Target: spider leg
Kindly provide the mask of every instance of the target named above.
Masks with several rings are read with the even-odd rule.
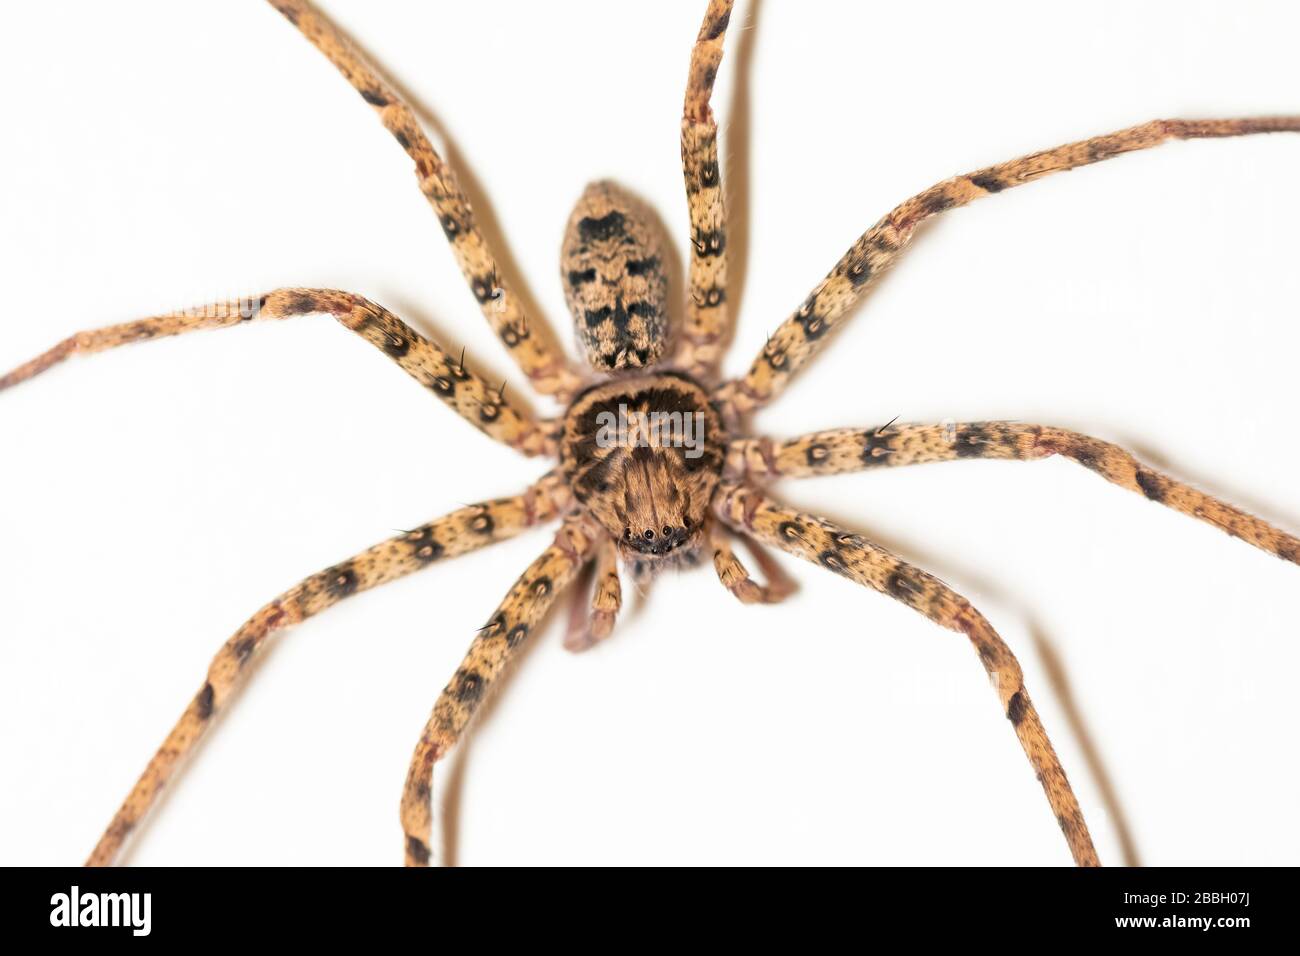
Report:
[[[467,506],[382,543],[305,579],[257,611],[220,649],[209,666],[206,679],[121,806],[86,862],[90,866],[111,866],[129,834],[149,810],[178,767],[210,727],[213,719],[246,677],[248,665],[272,633],[299,623],[354,594],[405,576],[441,560],[454,557],[513,536],[535,524],[555,517],[570,501],[560,474],[552,471],[520,495]]]
[[[440,695],[413,754],[400,805],[400,817],[405,837],[404,856],[406,866],[425,866],[429,864],[432,821],[431,793],[433,764],[447,754],[461,736],[487,692],[559,594],[576,578],[603,533],[590,517],[580,514],[568,517],[551,544],[517,580],[488,623],[474,639],[460,667]]]
[[[773,563],[766,566],[764,570],[769,576],[769,583],[762,586],[751,578],[746,567],[736,556],[730,542],[728,529],[719,522],[712,522],[709,529],[710,542],[713,549],[713,562],[720,583],[744,604],[767,603],[777,603],[790,594],[791,582],[787,577],[772,573]],[[755,550],[756,558],[761,553]]]
[[[565,649],[576,652],[586,649],[594,643],[589,636],[591,604],[594,597],[595,561],[587,561],[575,577],[569,597],[569,609],[563,645]]]
[[[1011,422],[981,422],[975,423],[926,425],[916,424],[870,429],[835,429],[781,442],[764,439],[743,439],[728,446],[728,469],[734,475],[802,477],[929,462],[976,458],[1032,460],[1059,454],[1091,469],[1109,481],[1187,515],[1195,517],[1284,560],[1300,564],[1300,540],[1227,503],[1143,465],[1124,449],[1099,439],[1061,428]]]
[[[889,552],[821,518],[799,512],[772,501],[755,488],[730,483],[721,487],[715,501],[715,513],[732,527],[743,528],[764,543],[827,568],[858,583],[899,600],[941,626],[965,634],[975,648],[1021,744],[1042,785],[1076,864],[1083,866],[1100,865],[1075,795],[1023,684],[1021,669],[1013,653],[984,617],[969,602],[933,576],[902,561]]]
[[[491,328],[538,391],[565,400],[580,386],[580,381],[544,324],[534,325],[525,315],[522,303],[507,286],[494,253],[477,226],[469,202],[450,167],[434,149],[411,109],[358,53],[336,27],[304,0],[269,0],[331,62],[379,116],[383,124],[413,160],[420,189],[436,213],[458,265]]]
[[[681,152],[691,226],[689,285],[685,324],[681,332],[674,363],[696,377],[710,375],[718,363],[728,323],[726,296],[726,221],[717,146],[717,127],[709,102],[723,50],[723,43],[733,4],[732,0],[710,0],[691,58],[681,129]]]
[[[575,603],[563,645],[569,651],[580,652],[590,648],[610,635],[621,607],[622,593],[617,563],[617,550],[613,539],[606,535],[597,542],[594,564],[590,566],[594,573],[594,588],[577,587]],[[590,600],[589,609],[587,604],[588,596]]]
[[[528,415],[505,400],[502,390],[488,385],[482,378],[469,372],[459,359],[424,337],[382,307],[359,296],[335,290],[290,288],[277,290],[267,295],[208,305],[75,334],[38,357],[0,377],[0,391],[27,380],[74,355],[96,353],[135,342],[213,328],[223,328],[261,319],[279,319],[326,313],[383,351],[414,379],[438,396],[464,419],[491,437],[531,455],[552,451],[555,439]]]
[[[767,548],[752,538],[738,531],[733,532],[753,558],[759,570],[767,580],[767,589],[772,603],[778,603],[798,590],[798,582],[788,574]]]
[[[746,413],[770,402],[782,392],[792,375],[804,366],[824,343],[826,333],[838,325],[876,280],[900,257],[921,222],[944,211],[1054,173],[1105,160],[1124,153],[1152,147],[1172,139],[1212,138],[1285,131],[1300,131],[1300,115],[1220,120],[1157,120],[1128,129],[1036,153],[941,182],[902,203],[861,236],[795,312],[775,331],[744,377],[723,384],[716,396],[736,414]]]

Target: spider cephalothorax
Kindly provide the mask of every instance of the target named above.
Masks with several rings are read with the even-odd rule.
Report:
[[[707,539],[720,582],[744,602],[777,601],[789,592],[763,550],[754,550],[770,581],[756,583],[732,551],[729,534],[805,559],[900,602],[971,641],[1078,864],[1098,863],[1082,812],[1026,689],[1016,656],[980,612],[943,582],[848,529],[777,503],[761,486],[767,481],[969,459],[1035,460],[1057,453],[1146,498],[1213,525],[1281,559],[1300,564],[1300,539],[1152,468],[1113,444],[1064,429],[1013,422],[910,424],[823,430],[785,441],[723,433],[777,397],[906,248],[921,221],[1044,176],[1178,139],[1300,130],[1300,116],[1215,120],[1159,120],[952,177],[901,203],[862,235],[769,339],[743,376],[714,386],[728,327],[726,220],[711,97],[731,12],[731,0],[710,0],[692,55],[680,132],[690,229],[689,284],[674,349],[668,350],[666,247],[635,200],[605,182],[587,188],[570,219],[564,240],[562,278],[584,356],[606,380],[588,385],[539,323],[532,327],[452,172],[401,98],[305,0],[270,0],[340,70],[414,162],[416,174],[489,325],[536,390],[568,410],[560,418],[539,422],[456,356],[372,301],[338,290],[285,288],[248,300],[159,316],[73,335],[0,379],[0,391],[45,371],[68,357],[167,335],[310,315],[329,315],[388,356],[416,382],[483,433],[528,455],[558,455],[561,463],[520,492],[459,508],[307,577],[257,611],[222,647],[174,728],[122,805],[89,860],[110,864],[169,780],[247,676],[247,666],[272,634],[360,592],[555,519],[564,521],[550,546],[529,565],[473,640],[461,665],[440,694],[412,756],[400,807],[406,863],[425,866],[430,859],[432,767],[460,740],[483,699],[566,587],[577,597],[564,645],[579,651],[608,636],[621,604],[618,555],[637,573],[695,553]]]
[[[711,500],[720,478],[725,441],[717,414],[701,387],[683,374],[665,373],[617,379],[591,388],[579,396],[566,415],[560,453],[562,466],[574,496],[616,540],[625,558],[635,561],[693,554],[700,544]]]

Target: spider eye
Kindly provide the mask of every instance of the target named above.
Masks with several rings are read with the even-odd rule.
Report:
[[[672,531],[671,527],[665,526],[662,530],[663,535],[667,537],[671,535]]]
[[[632,532],[629,526],[624,531],[624,538],[630,539],[632,536]]]
[[[689,517],[682,517],[682,526],[683,530],[687,530],[691,527],[691,523]]]
[[[644,538],[647,540],[652,540],[655,536],[653,530],[647,529],[644,533]]]

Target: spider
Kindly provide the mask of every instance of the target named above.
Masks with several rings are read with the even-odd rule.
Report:
[[[454,747],[490,690],[563,591],[583,601],[564,639],[570,650],[583,650],[610,636],[621,602],[620,568],[639,578],[710,555],[720,582],[747,604],[780,601],[789,590],[759,549],[766,583],[753,579],[732,548],[735,540],[792,554],[896,600],[969,639],[1044,790],[1076,864],[1099,862],[1079,805],[1027,691],[1015,656],[981,613],[944,583],[849,529],[780,504],[765,491],[767,481],[973,458],[1030,460],[1059,454],[1136,493],[1220,528],[1291,563],[1300,563],[1300,540],[1145,465],[1116,445],[1060,428],[1007,422],[896,424],[829,430],[783,440],[747,434],[747,416],[775,400],[906,248],[920,224],[940,213],[1038,178],[1173,140],[1300,130],[1300,117],[1157,121],[1013,160],[941,182],[896,206],[860,238],[772,335],[743,377],[722,382],[717,368],[728,332],[727,231],[711,97],[732,7],[730,0],[710,0],[692,54],[681,127],[682,159],[691,226],[685,317],[680,329],[669,326],[666,252],[645,209],[613,183],[594,183],[579,199],[564,234],[561,277],[587,369],[579,371],[512,293],[456,179],[399,95],[368,66],[329,22],[302,0],[270,0],[339,70],[414,162],[418,182],[488,323],[535,389],[564,409],[558,417],[538,422],[464,363],[375,302],[338,290],[291,288],[77,334],[0,379],[0,390],[19,384],[72,356],[162,336],[309,315],[329,315],[374,346],[476,428],[526,455],[554,458],[557,466],[516,495],[465,506],[311,575],[260,609],[220,648],[194,697],[110,823],[87,863],[109,865],[239,686],[271,635],[358,593],[546,522],[561,522],[553,542],[521,575],[482,629],[437,701],[415,748],[400,804],[405,863],[430,863],[432,767]],[[645,427],[656,414],[700,430]],[[603,437],[607,422],[632,423]]]

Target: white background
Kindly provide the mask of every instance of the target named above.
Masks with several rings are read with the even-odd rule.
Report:
[[[543,470],[463,425],[376,352],[322,318],[184,337],[76,361],[0,398],[0,862],[78,863],[201,682],[211,654],[253,609],[304,575],[461,503],[514,492]],[[578,658],[561,651],[558,614],[438,778],[439,856],[460,863],[740,863],[1065,864],[1069,857],[1054,820],[969,645],[904,608],[812,567],[786,561],[802,590],[779,608],[741,608],[704,569],[661,579],[600,649]],[[401,151],[333,68],[272,10],[258,3],[159,2],[14,6],[0,32],[0,253],[5,285],[0,366],[14,366],[75,330],[288,284],[348,288],[382,302],[523,396],[526,388],[477,312]],[[1070,426],[1129,446],[1153,463],[1294,530],[1300,527],[1300,443],[1295,436],[1300,136],[1168,145],[1005,193],[935,222],[814,366],[754,427],[771,434],[900,420],[1011,418]],[[784,484],[778,495],[851,525],[940,575],[981,607],[1015,650],[1107,862],[1123,863],[1125,834],[1144,864],[1295,863],[1300,856],[1296,739],[1300,570],[1111,485],[1068,461],[1033,464],[968,462]],[[724,129],[739,326],[726,369],[735,374],[853,240],[895,202],[951,174],[1156,117],[1300,112],[1294,53],[1300,10],[1283,3],[792,4],[766,0],[748,36],[749,3],[735,16],[715,101]],[[548,536],[539,531],[356,598],[280,637],[128,855],[130,863],[397,863],[397,803],[410,751],[434,700],[479,625]],[[687,226],[676,125],[701,3],[496,3],[328,2],[328,9],[428,113],[492,235],[509,236],[508,276],[552,322],[567,323],[556,266],[568,207],[589,179],[614,176],[658,207],[681,253]]]

